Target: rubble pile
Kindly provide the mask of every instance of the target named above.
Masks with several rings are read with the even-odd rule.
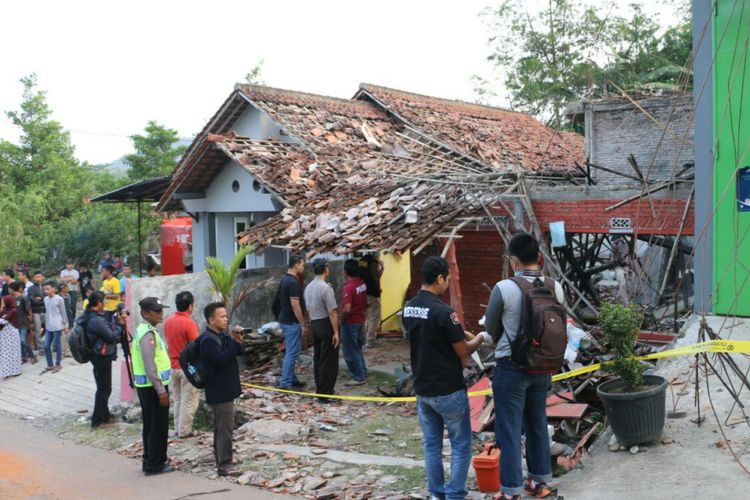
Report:
[[[278,323],[270,323],[260,328],[259,332],[245,332],[243,335],[243,343],[246,361],[248,369],[259,369],[268,366],[276,357],[283,347],[282,343],[284,339],[282,331]]]

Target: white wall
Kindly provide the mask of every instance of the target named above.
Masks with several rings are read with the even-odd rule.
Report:
[[[265,191],[257,180],[241,166],[233,161],[227,161],[222,170],[206,191],[204,211],[213,212],[275,212],[279,209],[274,204],[272,195]],[[233,185],[238,187],[238,191],[233,191]]]
[[[249,107],[234,124],[232,128],[237,134],[255,140],[264,140],[269,139],[286,140],[286,136],[281,136],[279,128],[271,120],[266,114],[253,107]]]

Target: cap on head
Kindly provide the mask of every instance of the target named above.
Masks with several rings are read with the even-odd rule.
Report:
[[[147,297],[138,302],[142,312],[148,311],[152,311],[159,312],[166,308],[170,307],[165,305],[158,298],[154,297]]]
[[[328,266],[328,261],[324,258],[318,258],[312,261],[313,271],[315,275],[322,275],[325,271]]]

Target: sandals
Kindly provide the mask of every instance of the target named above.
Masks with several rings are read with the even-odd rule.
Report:
[[[531,486],[532,482],[531,480],[527,480],[524,484],[524,491],[529,495],[531,495],[537,498],[545,498],[552,499],[557,498],[557,488],[551,487],[545,483],[537,482],[534,487]]]

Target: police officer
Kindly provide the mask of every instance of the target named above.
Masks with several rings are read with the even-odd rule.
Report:
[[[146,321],[138,325],[132,346],[132,359],[134,380],[142,410],[143,424],[142,438],[143,442],[143,460],[142,469],[146,476],[174,471],[167,461],[167,447],[169,416],[169,399],[168,386],[170,381],[171,363],[165,342],[155,327],[162,321],[164,306],[157,297],[146,297],[139,302],[142,318]]]
[[[492,340],[485,331],[475,337],[464,330],[455,311],[440,298],[449,288],[449,264],[443,257],[432,256],[426,259],[422,268],[422,288],[416,296],[406,304],[403,310],[403,321],[410,343],[411,363],[417,400],[417,414],[423,433],[424,458],[429,491],[432,497],[453,500],[466,498],[467,492],[466,481],[470,463],[472,438],[467,388],[463,373],[462,359],[471,355],[482,343]],[[447,428],[451,447],[451,477],[446,485],[444,477],[442,449],[444,429]]]

